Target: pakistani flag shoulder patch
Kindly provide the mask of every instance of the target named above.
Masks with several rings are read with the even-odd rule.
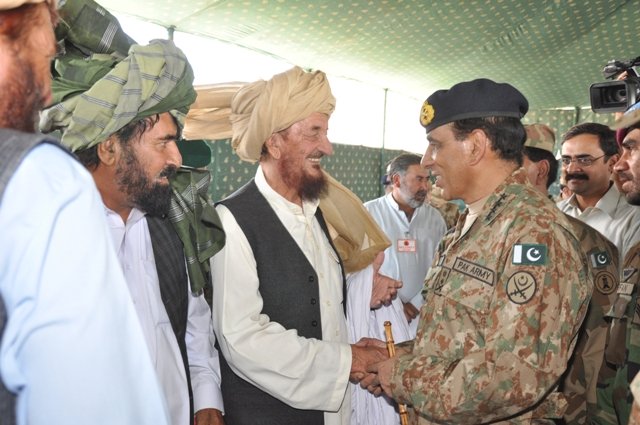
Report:
[[[591,263],[594,268],[602,268],[611,265],[611,259],[607,251],[602,251],[600,252],[595,252],[591,253],[590,257]]]
[[[517,265],[543,265],[547,264],[547,246],[543,244],[514,244],[513,249],[512,264]]]

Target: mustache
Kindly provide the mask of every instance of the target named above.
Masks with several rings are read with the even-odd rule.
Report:
[[[633,180],[633,179],[632,175],[626,172],[617,172],[615,173],[618,179],[624,181],[628,181]]]
[[[166,166],[159,175],[159,177],[166,177],[167,179],[171,179],[176,176],[178,168],[175,166]]]
[[[580,173],[570,173],[566,174],[565,179],[566,181],[573,180],[589,180],[588,176],[586,174]]]

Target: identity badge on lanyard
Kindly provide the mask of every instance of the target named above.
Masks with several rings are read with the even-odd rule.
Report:
[[[397,242],[397,248],[398,252],[416,252],[417,248],[416,239],[410,239],[406,238],[408,239],[398,239]]]

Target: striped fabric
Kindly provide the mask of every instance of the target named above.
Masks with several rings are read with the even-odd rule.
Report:
[[[193,81],[193,72],[183,52],[170,41],[164,40],[154,40],[147,46],[133,45],[129,51],[129,56],[120,62],[100,78],[100,73],[94,71],[91,76],[99,79],[95,82],[79,81],[79,84],[93,84],[83,93],[73,95],[43,111],[40,120],[40,127],[43,132],[62,130],[62,143],[74,151],[91,147],[103,141],[129,123],[137,119],[169,111],[183,126],[185,116],[196,95],[192,85]],[[113,56],[86,61],[94,67],[99,59],[106,66],[114,65]]]
[[[176,176],[171,182],[172,190],[171,204],[168,216],[175,230],[182,242],[190,281],[191,289],[194,294],[199,294],[208,282],[210,269],[208,260],[220,250],[225,245],[225,234],[217,213],[209,201],[208,192],[210,181],[210,172],[201,170],[181,167]]]

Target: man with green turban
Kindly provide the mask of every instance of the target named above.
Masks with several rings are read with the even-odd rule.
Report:
[[[0,341],[0,424],[5,425],[84,425],[165,425],[169,423],[166,404],[145,344],[143,333],[107,228],[100,196],[90,175],[55,139],[35,132],[36,116],[51,99],[51,60],[56,52],[54,26],[57,19],[56,0],[0,0],[0,170]]]
[[[83,56],[87,51],[98,51],[91,39],[73,29],[88,27],[75,18],[87,19],[87,13],[78,4],[96,5],[88,1],[69,0],[60,12],[63,22],[73,22],[73,27],[64,27],[66,55],[56,61],[54,79],[54,104],[43,112],[40,124],[44,131],[61,130],[62,143],[72,149],[90,172],[102,197],[107,218],[120,262],[143,329],[148,349],[169,408],[171,421],[175,425],[194,424],[194,416],[197,424],[223,424],[218,355],[214,348],[215,338],[211,328],[211,312],[202,290],[209,282],[209,259],[224,243],[222,231],[212,206],[207,199],[209,174],[182,170],[182,159],[177,146],[185,115],[195,98],[192,70],[183,52],[170,41],[154,40],[147,46],[131,45],[125,57],[120,46],[107,47],[106,53]],[[125,36],[115,36],[115,40],[127,41]]]

